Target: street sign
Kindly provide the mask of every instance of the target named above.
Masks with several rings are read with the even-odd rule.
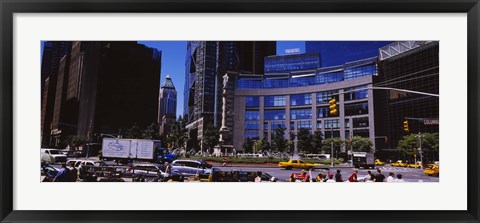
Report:
[[[424,125],[439,125],[439,120],[437,119],[424,119],[423,122],[424,120]]]

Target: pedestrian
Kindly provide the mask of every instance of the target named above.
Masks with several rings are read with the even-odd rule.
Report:
[[[335,181],[338,182],[343,182],[342,176],[340,172],[342,171],[338,170],[337,169],[335,176]]]
[[[348,179],[349,182],[358,182],[357,176],[358,170],[355,169],[352,174]]]
[[[325,175],[321,173],[319,173],[316,178],[316,180],[315,178],[316,182],[324,182],[325,179],[326,181],[325,176]]]
[[[403,179],[403,178],[402,174],[397,174],[397,180],[396,178],[395,182],[405,182]]]
[[[364,182],[371,181],[372,181],[373,177],[372,179],[372,174],[370,170],[368,170],[367,173],[363,179]]]
[[[76,167],[75,169],[74,163],[70,163],[66,166],[69,168],[70,172],[70,182],[76,182],[78,177],[78,171]]]
[[[257,175],[255,179],[255,182],[261,182],[261,172],[257,172]]]
[[[70,180],[70,170],[67,168],[66,163],[62,163],[62,167],[58,172],[56,176],[54,177],[53,182],[69,182]]]
[[[302,175],[301,173],[302,177],[301,182],[308,182],[310,177],[309,174],[307,174],[306,170],[302,170]]]
[[[334,175],[331,173],[329,175],[328,173],[328,178],[325,182],[329,183],[333,183],[337,182],[333,179]]]
[[[165,179],[169,179],[171,174],[171,168],[172,168],[170,164],[167,162],[164,163]]]
[[[392,172],[390,172],[388,177],[387,178],[387,182],[391,183],[395,181],[394,177],[394,173]]]
[[[374,180],[375,178],[375,182],[383,182],[385,178],[385,177],[381,172],[380,168],[377,168],[377,175],[376,173]]]

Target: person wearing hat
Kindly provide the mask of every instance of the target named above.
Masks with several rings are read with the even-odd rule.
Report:
[[[328,180],[327,180],[324,182],[330,183],[334,183],[337,182],[333,179],[334,175],[335,174],[329,173],[328,176]]]

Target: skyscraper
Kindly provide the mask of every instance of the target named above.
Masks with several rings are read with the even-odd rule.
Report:
[[[200,144],[195,139],[202,140],[203,130],[206,125],[211,123],[217,126],[220,124],[222,110],[222,90],[223,82],[222,77],[229,71],[254,74],[263,73],[265,57],[276,53],[276,43],[269,41],[258,42],[248,41],[192,41],[187,43],[187,50],[184,101],[184,115],[188,117],[187,129],[189,129],[191,139],[193,139],[191,147],[196,147]]]
[[[46,145],[57,146],[61,138],[70,134],[86,137],[90,142],[98,133],[115,134],[125,134],[126,129],[130,128],[133,124],[143,127],[158,121],[158,97],[160,86],[160,70],[161,52],[155,49],[149,48],[135,42],[110,41],[100,42],[93,42],[84,41],[70,43],[72,51],[61,61],[58,76],[60,82],[53,84],[51,74],[47,79],[49,88],[55,86],[57,98],[53,104],[49,106],[45,103],[45,110],[55,110],[54,123],[46,123],[42,117],[42,126],[48,125],[52,127],[51,131],[53,140],[43,137],[42,145]],[[42,64],[48,64],[48,61],[42,61]]]
[[[170,132],[171,123],[175,122],[176,116],[177,97],[177,93],[174,85],[171,79],[170,75],[167,75],[165,80],[163,84],[160,89],[159,102],[159,109],[158,122],[160,125],[160,134],[165,134]]]

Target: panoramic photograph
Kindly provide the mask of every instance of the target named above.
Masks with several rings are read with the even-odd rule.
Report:
[[[148,182],[152,183],[217,182],[367,183],[372,182],[399,183],[439,183],[439,41],[390,41],[41,41],[41,109],[40,182]]]

